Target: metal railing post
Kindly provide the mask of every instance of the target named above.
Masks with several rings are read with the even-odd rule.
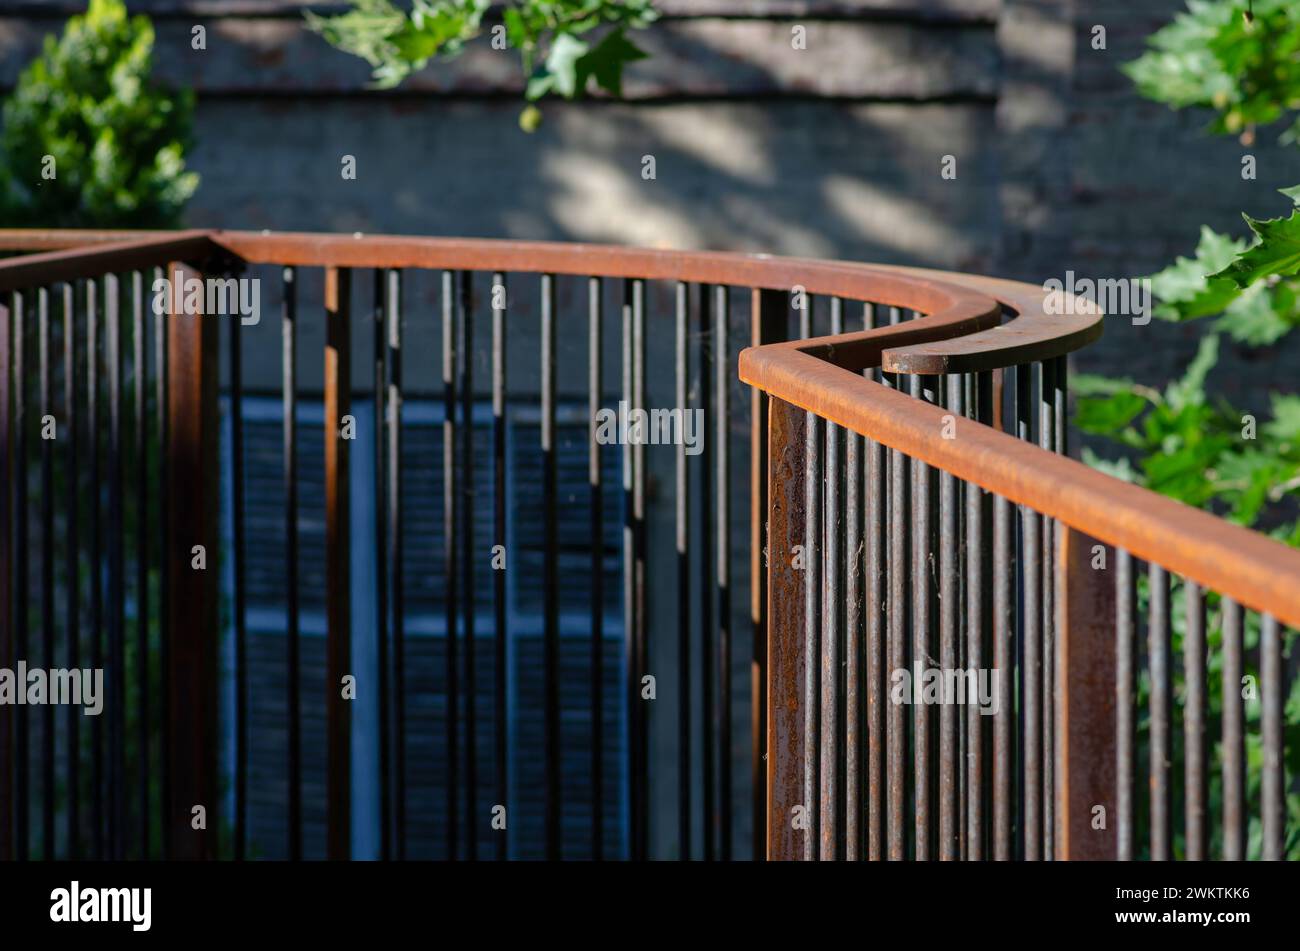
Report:
[[[768,408],[768,517],[766,586],[768,615],[766,654],[767,822],[767,859],[774,860],[803,859],[810,830],[806,822],[810,806],[805,800],[805,667],[809,660],[806,649],[805,570],[797,557],[805,544],[806,518],[805,487],[807,414],[787,402],[771,399]],[[754,582],[761,585],[764,574],[759,573]]]
[[[1116,553],[1114,548],[1057,522],[1058,584],[1056,659],[1056,689],[1059,717],[1056,723],[1056,802],[1055,857],[1062,860],[1116,860],[1117,854],[1116,767],[1114,753],[1116,721],[1116,642],[1114,631],[1116,600]]]
[[[162,556],[171,594],[163,635],[168,645],[167,709],[171,800],[168,812],[171,859],[216,859],[218,799],[217,765],[218,603],[218,508],[219,450],[217,398],[219,353],[218,321],[208,315],[183,313],[184,281],[201,278],[196,269],[176,261],[166,268],[171,283],[168,316],[173,322],[168,344],[169,369],[167,419],[169,437],[165,495],[168,519],[168,547]]]

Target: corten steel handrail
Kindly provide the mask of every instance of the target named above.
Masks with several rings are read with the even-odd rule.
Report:
[[[992,610],[995,646],[1012,636],[1011,617],[1024,626],[1027,702],[1022,769],[1035,769],[1019,820],[1025,853],[1066,858],[1134,858],[1136,558],[1150,563],[1152,858],[1172,858],[1168,575],[1186,579],[1186,857],[1207,855],[1205,591],[1223,598],[1225,697],[1236,695],[1242,668],[1242,608],[1262,615],[1264,858],[1280,858],[1285,832],[1282,714],[1284,694],[1279,623],[1300,626],[1300,551],[1064,457],[1063,379],[1056,376],[1054,405],[1039,404],[1046,445],[1030,445],[1030,378],[1024,365],[1053,357],[1059,344],[1082,345],[1099,334],[1101,314],[1086,301],[1058,298],[1049,310],[1043,289],[992,279],[950,276],[949,280],[989,294],[1023,316],[1019,323],[892,351],[891,329],[755,347],[739,355],[740,378],[771,397],[769,600],[769,857],[835,858],[841,818],[834,788],[827,800],[827,761],[843,763],[836,740],[838,711],[825,705],[836,647],[823,644],[827,621],[815,617],[818,577],[787,565],[790,551],[821,541],[822,427],[826,427],[826,571],[837,556],[832,533],[833,433],[837,425],[891,451],[927,480],[927,466],[939,470],[947,493],[967,484],[967,531],[987,532],[978,488],[992,493],[995,505],[994,602],[989,604],[987,569],[942,541],[942,553],[930,547],[928,522],[920,522],[921,558],[933,556],[945,602],[957,593],[951,563],[968,569],[966,612],[944,615],[944,638],[967,625],[976,632],[970,650],[978,658]],[[1016,363],[1019,439],[951,409],[961,405],[960,386],[949,391],[947,408],[909,397],[865,373],[976,374]],[[1245,857],[1244,739],[1241,704],[1224,700],[1224,856]],[[977,796],[966,796],[971,816],[953,815],[956,769],[940,761],[940,858],[968,857],[988,833]],[[903,858],[903,773],[889,775],[887,795],[874,761],[871,774],[871,857]],[[995,721],[994,857],[1011,858],[1011,736]],[[933,643],[920,561],[888,569],[911,578],[922,594],[906,624],[920,624],[925,650]],[[1018,614],[1011,575],[1015,540],[1008,503],[1020,505],[1024,599]],[[916,857],[924,857],[932,837],[929,791],[916,799]],[[1119,828],[1098,834],[1094,811],[1102,803]],[[983,748],[978,713],[964,741],[973,751]],[[917,783],[929,790],[930,767],[917,750]],[[867,542],[868,575],[886,557]],[[913,503],[912,518],[929,518],[934,502]],[[806,831],[802,836],[790,820],[791,809],[803,810]],[[817,822],[817,775],[827,816]],[[981,533],[967,547],[977,552],[989,542]],[[906,511],[891,508],[895,535]],[[956,739],[941,726],[941,751]],[[996,667],[1010,670],[1011,656],[994,657]],[[816,567],[821,557],[812,546],[803,555]],[[849,726],[850,756],[856,756],[855,726]],[[1043,692],[1035,687],[1039,662],[1044,670]],[[883,609],[867,595],[867,615]],[[870,478],[884,479],[884,468],[870,468]],[[905,598],[906,579],[890,592]],[[858,676],[850,665],[850,698]],[[1039,517],[1046,543],[1039,554]]]
[[[956,420],[956,438],[944,438],[944,409],[914,400],[817,355],[843,350],[843,337],[747,349],[740,356],[740,379],[778,398],[1020,504],[1188,578],[1290,626],[1300,627],[1300,551],[1183,503],[1119,479],[970,420]],[[920,365],[922,361],[903,358],[892,364],[886,351],[885,368]],[[988,364],[997,352],[989,351],[976,364]],[[953,341],[953,352],[964,341]]]
[[[388,427],[388,535],[376,538],[377,555],[386,551],[399,576],[401,508],[392,508],[401,483],[395,480],[400,423],[391,413],[384,423],[379,402],[400,406],[400,300],[397,296],[402,268],[444,271],[444,377],[449,403],[444,451],[450,463],[469,450],[468,427],[454,425],[455,400],[470,400],[469,363],[457,354],[469,345],[467,315],[470,272],[490,272],[495,283],[511,271],[542,275],[544,343],[554,333],[554,275],[586,276],[591,280],[591,339],[599,341],[600,278],[624,278],[624,359],[632,368],[633,405],[643,405],[644,347],[639,332],[645,302],[641,284],[648,280],[678,281],[678,380],[680,388],[686,365],[683,359],[689,299],[682,293],[692,283],[713,289],[701,298],[705,332],[729,360],[716,360],[716,398],[724,432],[728,381],[734,379],[727,349],[727,287],[745,288],[752,292],[751,343],[765,344],[786,339],[792,313],[789,294],[799,291],[832,299],[832,325],[843,324],[842,301],[866,301],[870,327],[875,306],[917,315],[893,326],[811,342],[823,359],[793,351],[823,367],[827,361],[860,368],[882,361],[886,367],[913,374],[1001,368],[1024,359],[1053,360],[1088,341],[1100,331],[1097,315],[1046,323],[1002,282],[971,279],[958,274],[731,253],[687,253],[551,243],[348,235],[254,233],[236,231],[167,232],[0,231],[0,249],[44,252],[0,261],[0,291],[30,288],[185,260],[188,276],[195,267],[229,271],[242,265],[273,264],[285,267],[286,407],[294,405],[291,349],[296,318],[296,268],[325,269],[327,314],[325,400],[327,405],[327,608],[331,677],[346,670],[350,634],[347,553],[348,447],[328,421],[349,411],[350,295],[346,292],[355,268],[376,268],[376,353],[387,353],[376,374],[376,392],[388,377],[384,400],[376,402],[376,423]],[[187,552],[194,537],[214,531],[217,337],[213,321],[183,320],[166,338],[169,544]],[[644,451],[624,451],[626,503],[630,506],[624,557],[643,566],[631,573],[625,563],[625,624],[633,641],[632,665],[644,671]],[[752,583],[756,841],[762,841],[765,807],[767,586]],[[756,388],[752,400],[751,512],[751,578],[762,578],[763,551],[767,547],[767,398]],[[345,857],[348,799],[347,713],[344,704],[330,703],[329,758],[330,855]],[[186,736],[202,735],[215,702],[201,657],[190,656],[189,696],[173,687],[172,714]],[[177,630],[196,605],[215,604],[215,590],[195,590],[192,599],[175,595],[196,582],[193,571],[172,577],[173,593],[169,629]],[[725,445],[718,445],[718,584],[727,576]],[[504,306],[493,305],[494,405],[504,395]],[[543,440],[546,420],[554,415],[554,348],[543,347]],[[632,856],[644,855],[646,804],[633,787]],[[0,388],[0,455],[12,466],[8,383]],[[192,743],[188,749],[196,774],[215,775],[213,744]],[[635,734],[629,737],[629,756],[643,756],[635,770],[643,783],[645,721],[628,724]],[[448,512],[465,517],[453,484],[445,497]],[[548,836],[558,830],[558,816],[548,799]],[[0,535],[11,537],[7,510],[0,510]],[[0,371],[8,371],[12,354],[0,353]],[[237,321],[231,321],[231,346],[238,347]],[[449,600],[448,624],[455,624],[457,605]],[[718,622],[725,638],[728,622],[720,605]],[[722,855],[729,855],[729,832],[723,832]],[[286,422],[286,447],[293,446],[291,423]],[[592,406],[599,400],[598,360]],[[689,786],[682,789],[683,814],[689,801]],[[232,398],[238,399],[238,377],[232,377]],[[11,339],[6,310],[3,341]],[[448,817],[454,852],[454,812]],[[726,709],[726,677],[719,689]],[[685,470],[679,458],[679,492]],[[679,505],[679,545],[684,529]],[[548,738],[548,763],[556,749]],[[206,845],[193,854],[212,854]]]

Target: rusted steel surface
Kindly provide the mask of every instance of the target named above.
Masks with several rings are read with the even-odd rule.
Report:
[[[1284,690],[1283,634],[1276,617],[1266,614],[1261,618],[1260,648],[1260,732],[1263,754],[1260,795],[1262,838],[1262,858],[1266,861],[1281,861],[1284,857],[1286,822],[1286,785],[1284,760],[1284,715],[1286,696]]]
[[[0,667],[12,670],[15,666],[12,633],[13,594],[10,581],[12,524],[10,495],[12,483],[11,432],[13,423],[10,393],[11,385],[11,313],[9,307],[0,302]],[[12,783],[14,758],[12,740],[13,706],[4,703],[0,708],[0,861],[11,860],[14,856],[12,831],[13,813]]]
[[[992,600],[993,667],[999,674],[997,691],[998,708],[993,725],[993,773],[991,798],[993,811],[992,858],[998,861],[1011,860],[1013,847],[1012,816],[1014,789],[1012,756],[1015,713],[1012,704],[1015,655],[1015,582],[1012,566],[1015,545],[1011,504],[1004,498],[995,496],[993,509]]]
[[[1300,626],[1300,599],[1295,595],[1300,578],[1300,551],[1158,494],[1121,481],[1076,462],[968,420],[956,420],[956,439],[942,438],[943,410],[911,399],[855,373],[786,345],[744,350],[740,358],[740,379],[795,405],[1075,528],[1232,598],[1249,608],[1273,613],[1285,625]]]
[[[1115,702],[1116,652],[1111,626],[1116,611],[1115,552],[1086,534],[1062,527],[1059,532],[1057,568],[1060,574],[1062,598],[1056,606],[1058,646],[1055,692],[1061,700],[1059,725],[1056,855],[1058,859],[1114,860],[1117,854],[1116,826],[1114,822],[1116,785],[1113,751]],[[1093,810],[1105,808],[1100,829]]]
[[[216,559],[219,551],[217,479],[213,477],[218,470],[218,323],[196,314],[181,314],[176,295],[169,301],[172,326],[168,341],[168,400],[169,464],[166,470],[169,544],[162,560],[168,573],[171,596],[164,634],[168,648],[168,709],[171,776],[169,859],[215,859],[219,805],[217,764],[218,604]],[[198,274],[176,262],[167,267],[177,292],[182,284],[174,276],[179,271],[184,281]],[[206,829],[195,830],[193,810],[201,805],[206,813]],[[195,546],[203,546],[207,563],[203,569],[195,568]]]
[[[806,519],[804,473],[806,469],[806,414],[783,402],[775,399],[769,404],[768,561],[767,581],[769,614],[767,701],[767,857],[771,860],[803,859],[812,832],[807,823],[808,804],[804,800],[805,731],[803,701],[806,665],[817,662],[806,655],[805,572],[795,564],[796,546],[804,546]]]
[[[1114,622],[1116,665],[1116,683],[1115,758],[1117,782],[1114,822],[1117,835],[1117,858],[1122,861],[1132,860],[1135,841],[1136,804],[1137,736],[1136,699],[1138,667],[1137,648],[1137,594],[1135,568],[1132,558],[1125,550],[1115,550],[1116,612]]]
[[[1149,564],[1148,570],[1149,609],[1148,624],[1149,725],[1148,764],[1150,807],[1150,856],[1152,860],[1163,861],[1172,859],[1173,827],[1173,799],[1171,781],[1173,752],[1171,715],[1173,694],[1171,660],[1170,578],[1168,572],[1158,564]]]
[[[38,285],[96,277],[108,273],[129,271],[163,264],[171,260],[202,264],[217,256],[230,257],[210,240],[208,231],[182,231],[140,236],[134,232],[119,232],[117,241],[90,247],[73,247],[0,260],[0,293]]]
[[[751,427],[750,432],[750,573],[752,654],[751,659],[751,738],[751,779],[754,857],[761,860],[765,850],[761,844],[768,842],[767,780],[768,688],[768,622],[767,607],[768,585],[764,583],[767,553],[769,437],[768,411],[769,397],[759,389],[752,389],[750,396]],[[784,340],[787,334],[787,299],[783,292],[754,289],[751,296],[751,346],[760,346]]]
[[[823,459],[821,453],[822,422],[809,413],[805,423],[804,485],[805,491],[804,518],[805,538],[801,558],[804,581],[804,692],[801,705],[804,723],[804,790],[801,802],[806,811],[808,833],[804,838],[804,859],[817,860],[823,855],[817,844],[820,838],[822,777],[819,773],[820,703],[821,653],[822,601],[824,582],[822,575],[822,503]],[[780,550],[772,547],[769,556],[776,557]],[[769,485],[774,485],[777,477],[773,472]],[[780,749],[773,754],[781,756]]]
[[[1184,858],[1189,861],[1204,861],[1207,857],[1207,825],[1208,799],[1206,733],[1207,699],[1206,691],[1207,661],[1205,594],[1194,582],[1184,586],[1185,610],[1183,642],[1184,654],[1184,815],[1185,819]]]
[[[1244,702],[1241,691],[1243,671],[1243,618],[1241,608],[1228,598],[1222,601],[1222,739],[1223,751],[1222,774],[1223,804],[1223,859],[1237,862],[1245,858],[1247,835],[1245,749],[1244,732]]]
[[[327,797],[328,833],[327,854],[330,859],[350,858],[351,702],[343,698],[342,677],[351,673],[350,582],[350,482],[349,439],[343,438],[343,417],[351,413],[350,382],[350,309],[351,273],[347,269],[328,268],[325,272],[326,341],[324,359],[324,415],[325,477],[327,654],[325,691],[327,747]]]
[[[945,281],[999,300],[1012,312],[1011,320],[974,334],[891,349],[884,355],[883,365],[887,371],[920,374],[963,373],[996,370],[1013,365],[1045,361],[1078,349],[1101,338],[1103,313],[1094,302],[1067,294],[1045,292],[1042,288],[1018,282],[968,275],[945,275]],[[905,273],[924,274],[928,272],[900,269]]]

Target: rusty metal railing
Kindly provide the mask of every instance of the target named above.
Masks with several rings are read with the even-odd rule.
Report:
[[[1103,597],[1077,563],[1088,532],[1114,553],[1116,573],[1145,559],[1297,624],[1279,585],[1293,580],[1294,555],[1198,514],[1190,529],[1168,533],[1181,507],[1126,486],[1097,525],[1098,499],[1114,482],[1065,459],[1065,354],[1100,334],[1100,314],[1047,319],[1031,288],[953,274],[737,254],[683,253],[507,241],[212,231],[187,233],[0,232],[0,250],[40,251],[0,262],[0,463],[11,487],[0,500],[0,662],[102,652],[111,685],[106,722],[89,739],[0,707],[0,855],[246,856],[251,701],[324,718],[323,829],[309,826],[303,717],[287,716],[286,857],[352,855],[354,724],[339,688],[357,658],[350,505],[359,490],[372,497],[380,858],[415,855],[411,731],[419,729],[405,692],[412,665],[428,663],[405,631],[412,494],[402,446],[412,437],[407,402],[420,390],[440,390],[443,655],[437,660],[440,797],[432,857],[738,857],[736,794],[749,790],[758,857],[925,857],[1107,854],[1078,836],[1081,802],[1114,804],[1119,842],[1136,824],[1123,695],[1098,687],[1115,637],[1076,637],[1079,597]],[[144,276],[274,274],[281,324],[286,677],[283,693],[250,695],[240,320],[229,320],[223,346],[217,322],[175,296],[155,315],[152,376]],[[505,495],[510,453],[537,454],[541,607],[540,769],[521,791],[508,753],[509,658],[516,645],[505,571],[490,571],[474,529],[477,496],[491,497],[490,543],[517,559]],[[925,655],[1023,675],[1005,710],[987,720],[884,705],[884,665]],[[708,423],[700,457],[598,438],[597,414],[614,395],[635,410],[671,378],[675,410],[700,409]],[[324,478],[324,679],[305,683],[299,592],[302,465],[319,466]],[[323,327],[323,457],[302,458],[297,403],[304,318],[318,307]],[[231,814],[217,803],[218,625],[223,602],[233,641],[233,704],[219,716],[234,725]],[[559,404],[586,404],[587,499],[561,497],[557,474]],[[750,775],[732,776],[736,633],[747,626],[750,640]],[[352,360],[368,328],[373,421],[356,421]],[[575,790],[561,717],[585,716],[587,790]],[[415,320],[441,327],[441,373],[410,357],[408,335]],[[610,626],[603,560],[610,526],[619,525],[620,623]],[[537,445],[506,447],[511,405],[537,416]],[[734,434],[737,343],[742,378],[752,384],[747,445]],[[345,418],[374,428],[375,457],[366,467],[351,456]],[[230,820],[232,847],[193,829],[197,803]],[[564,653],[576,634],[561,604],[589,604],[585,657]],[[747,461],[748,544],[732,530],[736,476]],[[28,458],[37,419],[54,416],[73,438],[41,444],[40,459]],[[538,332],[524,369],[507,356],[524,320]],[[677,731],[671,759],[651,759],[650,725]],[[1109,786],[1077,750],[1102,751],[1121,777]],[[585,549],[588,567],[576,590],[559,559]],[[673,717],[650,711],[644,678],[657,678]],[[622,367],[619,386],[608,386],[607,343],[617,335]],[[560,358],[560,342],[584,340],[584,373]],[[491,403],[489,441],[473,439],[476,402]],[[1087,704],[1119,700],[1121,736]],[[561,667],[583,668],[586,689],[560,692]],[[671,521],[675,578],[654,555]],[[476,593],[491,586],[491,631],[477,618]],[[158,573],[162,615],[150,622],[148,575]],[[617,454],[622,498],[612,502],[607,457]],[[219,394],[230,419],[226,456],[219,452]],[[660,492],[649,452],[672,453]],[[617,763],[602,736],[608,722],[622,733]],[[40,553],[39,585],[27,575],[27,547]],[[1223,538],[1208,556],[1182,539]],[[606,633],[621,627],[622,658],[613,657]],[[223,564],[195,569],[195,545]],[[490,716],[477,701],[479,684],[490,680]],[[29,622],[41,629],[40,652],[29,650]],[[64,345],[62,401],[52,391]],[[228,351],[224,388],[217,386],[220,348]],[[30,413],[27,388],[38,387],[39,414]],[[808,570],[786,556],[800,543]],[[27,504],[43,501],[33,532]]]
[[[1007,333],[1015,324],[936,344],[892,352],[889,330],[754,348],[741,353],[740,377],[772,398],[769,444],[769,747],[769,856],[792,858],[1209,858],[1215,823],[1222,857],[1245,858],[1249,817],[1243,688],[1245,623],[1259,621],[1260,791],[1258,810],[1263,859],[1281,859],[1286,841],[1283,711],[1286,690],[1280,624],[1300,625],[1300,552],[1065,458],[1064,344],[1077,345],[1099,330],[1100,314],[1076,299],[1073,318],[1050,317],[1043,290],[1006,282],[950,277],[992,296],[1020,315],[1021,333]],[[900,670],[923,677],[920,667],[988,674],[995,691],[987,718],[970,698],[940,693],[933,713],[925,696],[891,693]],[[1207,611],[1222,635],[1222,807],[1212,816],[1209,798]],[[1175,757],[1171,580],[1176,575],[1183,591],[1183,743]],[[1014,364],[1014,389],[998,395],[989,370]],[[1149,729],[1139,745],[1139,680],[1144,683]],[[1140,796],[1136,779],[1142,751],[1149,765],[1149,796]],[[1173,764],[1183,764],[1182,803],[1175,804]],[[1147,641],[1145,671],[1137,647],[1143,614]],[[905,396],[900,373],[925,374]],[[1139,608],[1138,560],[1149,565]],[[841,495],[846,497],[848,528],[838,522]],[[850,557],[837,546],[843,530]],[[847,438],[847,467],[838,447]]]

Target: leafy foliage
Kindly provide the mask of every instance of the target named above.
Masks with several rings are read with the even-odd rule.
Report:
[[[1187,10],[1148,39],[1148,51],[1125,68],[1144,97],[1178,108],[1193,106],[1213,109],[1217,115],[1210,128],[1213,133],[1253,137],[1254,129],[1286,119],[1300,107],[1300,17],[1294,0],[1187,0]],[[1282,134],[1286,142],[1300,141],[1300,119]]]
[[[1150,277],[1158,317],[1171,321],[1214,320],[1183,376],[1161,391],[1126,380],[1084,376],[1070,381],[1079,397],[1075,422],[1086,432],[1111,439],[1127,451],[1113,460],[1086,449],[1083,458],[1094,467],[1267,533],[1292,547],[1300,547],[1300,521],[1296,517],[1300,486],[1300,395],[1272,393],[1269,419],[1259,423],[1208,392],[1222,334],[1250,348],[1277,344],[1300,322],[1300,186],[1283,192],[1294,205],[1289,216],[1263,221],[1245,217],[1252,237],[1238,239],[1203,226],[1196,252]],[[1280,122],[1300,110],[1300,27],[1295,0],[1188,0],[1186,11],[1148,40],[1149,51],[1126,69],[1144,95],[1177,108],[1196,106],[1215,110],[1211,132],[1253,138],[1255,127]],[[1212,737],[1223,707],[1221,602],[1207,592],[1208,695]],[[1292,778],[1300,771],[1300,678],[1296,679],[1285,705],[1287,769]],[[1263,751],[1257,732],[1260,712],[1258,699],[1246,703],[1249,796],[1257,795]],[[1288,791],[1286,856],[1300,859],[1300,793]],[[1248,612],[1244,646],[1251,651],[1259,642],[1258,617]],[[1209,778],[1211,808],[1222,808],[1222,778],[1212,772]],[[1262,831],[1252,817],[1248,852],[1258,858]],[[1172,648],[1181,651],[1184,619],[1175,612]],[[1300,121],[1296,121],[1283,140],[1300,142]],[[1145,747],[1150,722],[1139,724],[1139,744]],[[1145,673],[1139,684],[1140,699],[1150,688]],[[1285,649],[1292,650],[1297,634],[1289,631]],[[1139,599],[1147,599],[1146,580],[1141,579]],[[1174,689],[1186,690],[1178,672]],[[1222,832],[1213,830],[1217,851]]]
[[[623,68],[647,55],[626,35],[629,29],[646,27],[658,17],[650,0],[514,0],[503,9],[504,40],[520,55],[527,81],[526,97],[531,103],[552,94],[572,100],[596,87],[616,96],[621,95]],[[416,0],[409,13],[388,0],[350,0],[353,10],[329,18],[307,13],[309,26],[338,48],[367,60],[376,87],[392,88],[439,56],[453,56],[480,33],[490,0]],[[521,123],[536,126],[536,110],[527,110]]]
[[[183,205],[198,187],[198,175],[185,171],[184,152],[189,143],[193,102],[190,94],[173,92],[150,80],[154,34],[150,21],[142,16],[129,18],[122,0],[92,0],[85,15],[71,17],[61,38],[47,36],[42,55],[24,70],[3,111],[3,131],[0,135],[0,208],[8,225],[52,227],[168,227],[178,224]]]
[[[1154,316],[1176,322],[1220,315],[1214,326],[1240,343],[1250,346],[1272,345],[1300,322],[1300,210],[1294,209],[1290,217],[1261,221],[1245,218],[1254,235],[1254,241],[1233,238],[1203,226],[1194,258],[1179,257],[1174,264],[1151,277],[1152,291],[1158,302]],[[1294,200],[1300,196],[1299,190],[1289,189],[1283,192]]]
[[[1128,479],[1197,507],[1218,507],[1230,519],[1243,525],[1255,525],[1266,506],[1279,504],[1285,496],[1300,491],[1300,396],[1273,394],[1271,420],[1257,426],[1257,439],[1243,438],[1245,414],[1205,395],[1206,378],[1218,359],[1219,337],[1213,333],[1203,338],[1197,353],[1183,377],[1169,384],[1163,392],[1124,381],[1082,375],[1071,382],[1080,397],[1075,423],[1085,432],[1110,437],[1136,453],[1137,462],[1126,470]]]

